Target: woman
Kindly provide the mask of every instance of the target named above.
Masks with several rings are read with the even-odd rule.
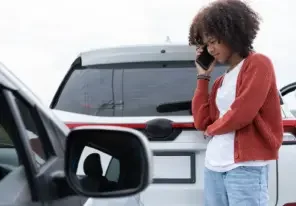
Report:
[[[192,102],[192,110],[196,129],[205,131],[205,136],[210,137],[206,152],[204,182],[205,206],[263,206],[268,205],[268,161],[277,159],[283,136],[283,132],[280,102],[273,65],[269,58],[262,54],[254,52],[252,45],[259,29],[259,17],[248,5],[238,0],[221,0],[212,3],[200,11],[194,19],[190,29],[189,44],[197,46],[197,58],[206,45],[209,52],[215,59],[208,70],[204,70],[197,64],[197,85]],[[215,82],[209,95],[208,90],[210,76],[217,62],[228,66],[227,72],[215,81]]]

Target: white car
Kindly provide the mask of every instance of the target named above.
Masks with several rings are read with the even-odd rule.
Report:
[[[203,205],[203,177],[205,150],[208,142],[203,137],[203,132],[195,130],[190,109],[191,101],[196,84],[196,70],[194,65],[195,55],[195,48],[184,45],[148,45],[102,49],[86,52],[79,55],[72,65],[58,89],[50,106],[58,116],[71,128],[83,125],[117,125],[136,129],[142,132],[150,142],[150,147],[153,151],[154,157],[154,175],[153,183],[143,192],[138,197],[137,205],[158,206],[165,205],[192,206]],[[280,150],[279,160],[271,162],[269,181],[269,205],[282,205],[290,203],[296,204],[296,174],[296,120],[281,98],[283,121],[285,132],[283,145]],[[224,65],[218,65],[212,74],[211,87],[216,78],[224,72]]]
[[[0,205],[27,206],[31,205],[38,206],[61,206],[65,205],[86,206],[93,203],[93,198],[100,200],[104,197],[102,203],[106,203],[111,198],[125,197],[143,191],[151,183],[152,157],[152,153],[148,146],[149,142],[143,134],[133,129],[113,126],[90,126],[80,127],[70,130],[62,121],[58,119],[48,107],[44,106],[38,98],[12,73],[0,63]],[[110,157],[108,162],[100,158],[97,151]],[[102,163],[108,164],[107,172],[103,172]],[[84,175],[79,172],[79,165],[83,165]],[[96,153],[89,150],[95,149]],[[106,204],[95,204],[101,206]]]

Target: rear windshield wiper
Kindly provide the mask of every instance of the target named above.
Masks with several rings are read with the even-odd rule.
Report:
[[[161,104],[156,107],[157,112],[162,113],[168,113],[181,111],[185,111],[188,110],[192,115],[191,108],[191,102],[190,100],[188,101],[183,101],[175,102],[165,103]]]

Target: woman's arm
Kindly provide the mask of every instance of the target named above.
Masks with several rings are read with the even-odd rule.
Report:
[[[197,87],[194,94],[192,101],[192,111],[194,122],[195,128],[199,130],[205,131],[209,125],[213,123],[213,122],[210,116],[210,107],[211,107],[210,103],[209,84],[209,80],[203,79],[199,79],[197,82]],[[216,83],[217,85],[217,79],[213,86],[214,89],[215,85]]]

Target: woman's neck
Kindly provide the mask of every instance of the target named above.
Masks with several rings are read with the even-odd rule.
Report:
[[[228,60],[228,63],[229,67],[226,72],[228,72],[232,70],[234,68],[235,68],[236,65],[240,63],[243,59],[243,58],[236,53],[235,53],[233,54],[232,54]]]

